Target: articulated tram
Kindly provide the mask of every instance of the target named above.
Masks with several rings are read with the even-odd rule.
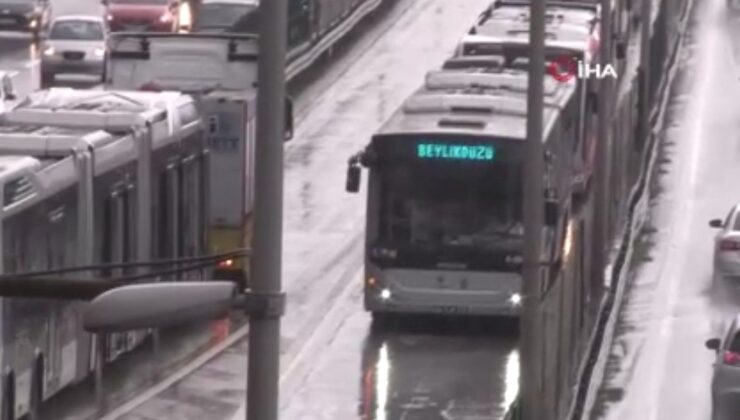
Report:
[[[348,171],[347,191],[358,192],[361,165],[369,170],[367,195],[364,302],[366,310],[375,314],[394,313],[436,313],[474,315],[518,316],[521,302],[521,267],[523,255],[523,225],[522,202],[527,112],[525,99],[494,88],[448,83],[445,89],[433,89],[423,86],[402,105],[372,138],[366,149],[351,159]],[[543,142],[545,171],[546,222],[543,233],[542,261],[561,261],[570,212],[573,170],[573,145],[577,138],[577,123],[572,113],[564,112],[572,101],[576,89],[571,86],[545,105]]]
[[[452,66],[429,72],[426,74],[425,88],[434,91],[446,91],[460,89],[471,89],[498,95],[525,99],[527,95],[528,79],[528,72],[523,69],[503,67],[503,60],[487,59],[479,59],[463,61],[456,60]],[[583,160],[579,158],[587,155],[587,149],[589,145],[584,128],[588,114],[582,115],[578,93],[578,82],[573,79],[567,81],[559,82],[552,78],[544,78],[544,100],[551,105],[562,104],[562,112],[579,127],[576,135],[572,140],[572,151],[576,168],[572,181],[574,186],[573,191],[575,198],[581,199],[584,191],[581,181],[583,170]]]
[[[193,106],[192,98],[178,93],[145,94],[167,105],[157,109],[145,106],[125,92],[90,92],[90,97],[74,100],[59,91],[40,92],[29,97],[16,109],[0,117],[0,158],[13,163],[1,166],[0,177],[4,200],[0,214],[0,234],[2,238],[2,274],[9,274],[95,264],[136,262],[156,259],[200,256],[205,252],[205,210],[208,199],[207,172],[203,167],[207,152],[200,119],[186,109]],[[98,350],[92,336],[82,330],[80,303],[20,298],[3,298],[0,325],[4,339],[1,352],[3,366],[11,368],[16,374],[16,412],[22,414],[28,410],[34,354],[37,350],[43,357],[44,398],[48,398],[68,384],[82,380],[92,371],[99,356],[108,362],[142,342],[144,332],[113,334],[106,337],[105,348]],[[99,270],[91,275],[100,278],[142,274],[146,269]],[[169,122],[174,118],[179,122],[174,132]],[[203,278],[203,273],[189,273],[192,278]]]
[[[508,68],[527,69],[529,49],[529,1],[502,0],[494,4],[481,15],[475,24],[459,43],[454,57],[449,60],[444,67],[460,69],[467,67],[492,67],[482,62],[486,59],[497,61],[496,65]],[[546,60],[556,60],[568,57],[573,60],[588,65],[595,63],[598,59],[600,48],[600,7],[593,2],[578,1],[572,2],[548,2],[546,12]],[[578,112],[581,117],[579,123],[579,137],[584,140],[576,153],[578,171],[575,180],[576,193],[583,194],[587,192],[594,168],[597,132],[597,119],[599,82],[594,78],[578,78]]]

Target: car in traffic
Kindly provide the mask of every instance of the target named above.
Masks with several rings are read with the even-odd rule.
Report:
[[[179,18],[180,0],[102,0],[105,10],[106,18],[111,31],[124,31],[139,32],[144,31],[167,32],[177,32],[179,25]]]
[[[714,219],[709,222],[710,227],[715,228],[719,230],[714,239],[714,272],[716,276],[727,278],[736,278],[740,277],[740,204],[734,206],[729,212],[725,219]]]
[[[256,15],[259,5],[259,0],[203,0],[198,7],[194,15],[192,32],[209,33],[229,32],[232,33],[249,33],[258,31],[256,23]]]
[[[710,338],[705,344],[707,348],[716,352],[716,359],[713,369],[713,377],[711,385],[711,420],[737,420],[740,412],[740,316],[737,316],[730,324],[723,338]]]
[[[38,40],[40,36],[48,27],[49,21],[51,17],[51,6],[49,0],[0,0],[0,30],[12,30],[30,32],[34,40]]]
[[[57,74],[82,74],[98,76],[103,79],[105,69],[106,53],[106,44],[108,31],[106,23],[102,17],[73,15],[55,18],[51,24],[50,29],[44,40],[41,64],[41,83],[43,88],[53,84]]]

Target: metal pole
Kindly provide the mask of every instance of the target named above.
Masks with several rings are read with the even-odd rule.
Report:
[[[16,420],[15,410],[16,406],[16,395],[15,384],[16,384],[14,372],[10,367],[5,367],[2,378],[3,381],[2,386],[2,416],[0,416],[1,420]]]
[[[641,100],[642,104],[640,117],[642,129],[640,135],[639,143],[643,145],[646,144],[650,129],[651,99],[651,79],[650,74],[651,56],[650,45],[652,22],[652,0],[642,0],[641,11],[641,65],[640,65],[642,81],[641,88]]]
[[[604,270],[606,262],[608,235],[609,184],[608,179],[610,122],[611,78],[599,79],[598,118],[598,134],[596,142],[596,153],[595,171],[592,189],[594,196],[592,244],[591,273],[591,297],[590,302],[597,304],[604,288]],[[611,63],[611,0],[601,0],[600,62],[602,67]],[[596,306],[592,305],[590,313],[595,314]]]
[[[521,319],[522,383],[522,419],[527,420],[544,420],[541,403],[543,396],[541,390],[542,366],[541,351],[542,336],[540,332],[541,244],[541,238],[543,227],[543,155],[543,118],[545,51],[545,0],[535,0],[531,2],[529,74],[527,112],[527,131],[523,210],[524,214],[524,236],[525,242],[522,296],[523,294],[523,306]]]
[[[272,295],[281,293],[283,162],[285,79],[285,58],[287,46],[287,0],[270,0],[260,2],[261,23],[259,45],[257,128],[253,256],[250,260],[251,286],[254,293]],[[278,420],[279,355],[280,319],[274,316],[260,316],[250,318],[250,331],[248,361],[247,418],[251,420]]]
[[[105,410],[106,402],[105,404],[104,375],[103,371],[105,362],[106,335],[102,333],[92,335],[95,342],[96,349],[95,356],[95,383],[96,405],[97,414],[102,414]]]

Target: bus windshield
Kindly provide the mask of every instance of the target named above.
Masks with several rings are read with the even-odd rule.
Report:
[[[418,161],[400,160],[387,163],[378,168],[381,186],[378,239],[376,244],[398,250],[398,257],[394,264],[407,267],[420,268],[449,263],[464,266],[469,269],[491,267],[498,254],[518,254],[521,250],[523,232],[522,215],[522,164],[518,162],[478,162],[443,160],[437,161]]]

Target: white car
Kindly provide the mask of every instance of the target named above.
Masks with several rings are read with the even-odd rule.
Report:
[[[52,84],[57,74],[84,74],[98,76],[102,79],[104,72],[106,56],[106,44],[108,33],[107,23],[101,17],[91,16],[62,16],[53,20],[48,33],[45,37],[43,45],[43,54],[41,62],[41,79],[42,87],[46,87]]]
[[[12,79],[10,73],[4,71],[0,71],[0,114],[10,109],[11,103],[17,100],[13,85]]]
[[[720,230],[715,237],[714,254],[714,270],[715,274],[723,277],[740,277],[740,204],[734,206],[726,217],[724,221],[720,219],[714,219],[709,222],[710,227],[716,228]]]

